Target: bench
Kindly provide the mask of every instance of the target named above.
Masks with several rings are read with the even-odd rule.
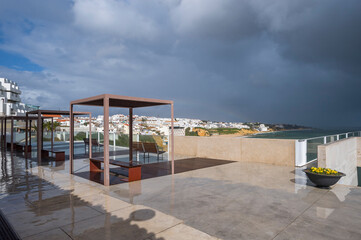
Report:
[[[20,151],[25,152],[26,147],[25,144],[21,143],[14,143],[14,147],[16,151],[17,150]],[[30,152],[32,148],[31,145],[28,145],[27,148],[28,151]]]
[[[142,142],[133,142],[133,151],[140,152],[144,153],[144,148]]]
[[[159,161],[159,155],[162,155],[162,159],[163,159],[163,155],[165,152],[166,151],[161,151],[156,143],[149,143],[143,142],[142,145],[143,145],[144,153],[144,159],[145,157],[145,153],[148,153],[148,159],[149,157],[149,153],[153,153],[157,154],[157,158]]]
[[[24,153],[25,149],[25,143],[14,142],[13,144],[14,150],[19,151],[23,151]],[[10,148],[11,147],[11,143],[8,142],[7,144],[7,148]],[[31,151],[31,145],[28,145],[28,151]]]
[[[121,179],[121,180],[130,182],[135,181],[141,180],[141,165],[137,164],[130,164],[129,162],[125,162],[109,159],[109,164],[118,166],[124,168],[128,169],[128,179]],[[90,158],[90,172],[100,172],[104,171],[101,168],[101,164],[105,162],[103,158]]]
[[[53,151],[46,149],[42,149],[41,152],[41,157],[44,158],[50,158],[49,153],[54,153],[55,155],[55,161],[65,161],[65,151]]]
[[[96,140],[98,139],[90,139],[92,140],[91,145],[92,143],[92,147],[96,146],[98,147],[98,151],[100,151],[100,146],[103,146]],[[83,139],[85,146],[85,154],[86,152],[86,146],[90,147],[89,146],[89,138],[83,138]]]

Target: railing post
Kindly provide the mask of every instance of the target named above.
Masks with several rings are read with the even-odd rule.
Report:
[[[337,142],[339,139],[339,135],[336,136]]]
[[[140,141],[139,138],[140,140],[139,134],[139,132],[136,136],[136,141],[139,142]],[[137,155],[136,157],[138,162],[139,160],[139,151],[136,151]]]
[[[115,150],[116,145],[115,134],[113,131],[113,147]]]
[[[296,140],[295,143],[295,166],[304,166],[307,162],[307,140]]]
[[[327,142],[327,137],[324,137],[324,144],[328,143]]]
[[[348,138],[348,133],[346,133],[346,138]]]

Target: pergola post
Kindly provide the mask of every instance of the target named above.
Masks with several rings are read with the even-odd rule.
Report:
[[[53,129],[54,125],[53,116],[51,119],[51,151],[53,151],[54,139],[53,140],[54,133],[53,135],[54,127]]]
[[[44,122],[44,118],[41,118],[41,149],[45,148],[44,147],[43,144],[44,146],[44,128],[43,130]]]
[[[32,149],[32,144],[31,137],[32,131],[31,133],[32,125],[32,120],[30,120],[29,136],[29,143],[31,151]]]
[[[172,168],[172,175],[174,175],[174,106],[172,102],[171,107],[171,152]]]
[[[3,137],[3,128],[4,122],[3,124],[3,119],[1,116],[1,132],[0,136],[1,140],[1,149],[3,149],[3,140],[4,142]]]
[[[109,97],[104,97],[104,141],[103,145],[104,147],[104,184],[105,186],[109,186],[110,185],[109,172]]]
[[[11,152],[13,152],[13,141],[14,139],[13,140],[14,136],[13,128],[14,126],[14,120],[12,116],[11,119]]]
[[[131,106],[129,109],[129,120],[128,118],[129,126],[129,162],[131,166],[133,163],[133,109]]]
[[[24,148],[25,154],[25,158],[27,158],[28,150],[28,113],[26,113],[25,124],[25,150]]]
[[[73,143],[74,135],[74,121],[73,108],[73,104],[70,104],[70,129],[69,144],[70,144],[69,148],[69,152],[70,170],[70,174],[73,174],[73,160],[74,152],[73,154],[74,148],[74,141]]]
[[[89,114],[89,138],[88,136],[89,141],[88,150],[89,154],[89,158],[92,158],[92,135],[91,120],[92,116],[90,112]]]
[[[38,164],[41,164],[41,158],[42,142],[42,122],[41,113],[38,113],[37,116],[38,117],[37,122],[37,154]]]
[[[4,143],[3,144],[5,150],[7,150],[7,141],[6,137],[7,127],[7,117],[5,117],[4,120],[4,125],[3,140]]]

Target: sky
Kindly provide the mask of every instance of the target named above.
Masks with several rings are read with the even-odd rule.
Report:
[[[175,116],[220,121],[279,123],[287,123],[318,127],[356,127],[361,125],[361,0],[297,0],[146,0],[51,0],[0,0],[0,76],[16,81],[21,88],[23,102],[39,106],[43,109],[68,109],[71,100],[107,93],[130,96],[175,100]],[[154,110],[150,109],[135,110],[135,114],[169,116],[169,110],[162,108]],[[115,114],[119,110],[113,109],[111,113]]]

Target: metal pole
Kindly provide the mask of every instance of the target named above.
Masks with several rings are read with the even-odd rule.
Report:
[[[26,113],[25,124],[25,150],[24,148],[25,154],[25,158],[27,158],[28,150],[28,113]]]
[[[109,172],[109,98],[107,97],[105,97],[103,103],[104,101],[104,120],[103,118],[104,126],[104,140],[103,144],[104,148],[104,184],[105,186],[109,186],[110,185]]]
[[[115,152],[116,142],[115,138],[115,134],[113,131],[113,149]]]
[[[172,168],[172,176],[174,173],[174,106],[172,102],[171,107],[171,152]]]
[[[1,132],[0,136],[1,140],[1,149],[3,149],[3,144],[4,140],[3,137],[3,129],[4,121],[2,117],[1,119]]]
[[[30,124],[29,135],[29,144],[31,148],[32,144],[32,140],[31,142],[32,133],[31,131],[32,125],[32,120],[30,120]]]
[[[44,145],[43,141],[44,139],[44,131],[43,127],[44,123],[44,119],[42,117],[41,120],[41,149],[45,148],[43,147]]]
[[[73,110],[73,106],[74,105],[70,104],[70,128],[69,145],[69,152],[70,170],[70,174],[73,174],[73,143],[74,127]]]
[[[53,130],[54,132],[54,127],[53,116],[51,119],[51,151],[53,151],[54,140],[53,135],[54,137]]]
[[[41,112],[38,111],[37,128],[37,154],[38,164],[41,164],[41,152],[42,146],[41,147],[42,138],[41,140],[42,134],[41,136],[42,129],[42,125]]]
[[[89,138],[88,136],[89,141],[88,150],[89,154],[89,158],[92,158],[92,135],[91,120],[91,116],[92,116],[90,112],[89,115]]]
[[[13,137],[14,133],[13,129],[14,127],[14,120],[12,116],[11,119],[11,154],[13,151],[13,145],[14,135]]]
[[[129,108],[129,120],[128,118],[129,124],[129,163],[132,164],[133,162],[133,108]]]
[[[4,127],[4,147],[6,151],[7,149],[7,134],[6,136],[7,132],[7,117],[5,117],[4,124],[5,124]]]

